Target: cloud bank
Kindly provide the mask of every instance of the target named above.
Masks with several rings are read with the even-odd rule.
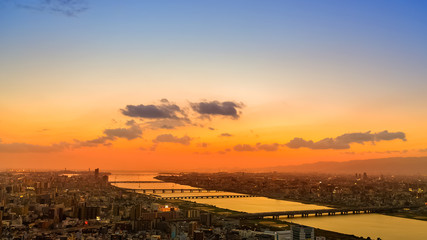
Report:
[[[370,131],[363,133],[349,133],[341,135],[335,138],[326,138],[319,141],[315,142],[311,140],[305,140],[302,138],[294,138],[289,142],[285,144],[288,147],[294,149],[302,148],[317,149],[350,149],[350,144],[355,143],[363,144],[366,142],[372,142],[387,141],[399,139],[406,142],[406,137],[405,133],[401,132],[389,132],[386,130],[378,133],[371,133]]]
[[[62,142],[57,144],[47,145],[40,145],[24,143],[3,143],[0,138],[0,152],[7,153],[44,153],[57,152],[61,151],[70,147],[70,143]]]
[[[258,143],[254,146],[247,144],[239,144],[235,145],[233,149],[236,151],[240,152],[249,151],[267,151],[271,152],[279,150],[279,147],[283,145],[277,144],[279,143],[265,144]]]
[[[111,145],[111,142],[116,140],[119,138],[123,138],[129,140],[131,140],[142,137],[142,130],[138,124],[133,120],[129,120],[126,124],[129,128],[126,128],[104,129],[104,136],[99,137],[91,140],[82,141],[78,140],[75,140],[75,142],[72,146],[73,148],[88,147],[95,147],[99,145],[102,145],[107,146]]]

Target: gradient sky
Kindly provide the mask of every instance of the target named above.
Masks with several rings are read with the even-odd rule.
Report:
[[[74,0],[64,6],[63,1],[23,0],[2,0],[0,6],[0,168],[86,169],[91,168],[130,170],[215,170],[245,169],[326,161],[338,161],[403,156],[427,156],[427,93],[427,3],[423,1],[227,1],[160,1]]]

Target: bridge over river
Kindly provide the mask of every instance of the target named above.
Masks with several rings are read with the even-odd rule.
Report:
[[[122,183],[166,183],[162,181],[110,181],[109,183],[113,184]]]
[[[337,208],[323,209],[309,210],[287,211],[269,212],[253,213],[249,213],[237,214],[229,216],[230,218],[247,219],[260,219],[266,217],[273,217],[273,219],[279,219],[280,216],[285,216],[288,218],[292,218],[298,215],[301,215],[301,217],[318,216],[326,215],[333,216],[337,214],[340,215],[346,215],[350,213],[354,214],[369,213],[378,213],[391,212],[404,209],[405,208],[419,208],[419,206],[412,206],[410,207],[370,207],[348,208]]]
[[[243,198],[256,197],[258,196],[250,195],[206,195],[202,196],[196,195],[194,196],[170,196],[166,197],[158,196],[158,199],[205,199],[222,198]]]
[[[120,188],[122,189],[136,192],[136,191],[144,193],[207,193],[216,192],[220,192],[222,191],[215,190],[211,190],[198,188],[188,189],[152,189],[134,188]]]

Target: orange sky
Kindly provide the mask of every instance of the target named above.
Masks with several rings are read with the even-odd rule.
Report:
[[[424,156],[424,139],[421,133],[427,130],[419,119],[401,119],[397,117],[392,121],[388,121],[393,113],[382,112],[378,114],[370,112],[370,119],[357,119],[357,113],[339,112],[320,114],[322,108],[329,108],[320,104],[318,108],[308,112],[300,110],[295,106],[282,102],[257,106],[246,105],[235,109],[241,112],[238,118],[225,114],[200,114],[191,108],[188,101],[182,101],[180,109],[186,109],[187,120],[155,119],[126,116],[117,109],[103,109],[89,108],[85,111],[68,112],[64,109],[53,110],[54,116],[48,116],[35,112],[31,109],[18,112],[9,112],[8,117],[3,117],[1,126],[2,138],[0,154],[5,167],[17,168],[22,167],[30,168],[81,169],[100,167],[104,169],[137,170],[225,170],[259,168],[275,166],[307,163],[321,161],[337,161],[398,156]],[[360,143],[355,140],[349,140],[348,147],[334,149],[339,135],[354,133],[361,133],[365,136],[372,136],[387,129],[391,139],[364,140]],[[135,120],[136,136],[130,140],[116,132],[115,138],[89,146],[81,146],[78,141],[83,142],[106,136],[104,129],[125,129],[126,133],[135,133],[126,123],[130,120]],[[335,143],[319,149],[312,147],[292,148],[286,145],[296,137],[316,142],[325,138],[334,138]],[[173,138],[161,143],[155,141],[158,135],[170,134]],[[159,108],[164,104],[159,101],[138,103],[144,106],[152,105]],[[171,121],[180,125],[172,129],[158,128]],[[200,101],[221,106],[223,102]],[[271,146],[267,149],[257,146],[258,143]],[[250,145],[241,151],[236,145]],[[405,141],[399,136],[391,136],[400,132],[404,135]],[[398,126],[404,121],[409,124],[403,128]],[[165,105],[174,105],[170,102]],[[373,111],[368,109],[364,112]]]

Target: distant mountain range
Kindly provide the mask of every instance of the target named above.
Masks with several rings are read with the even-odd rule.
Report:
[[[347,174],[352,173],[361,173],[365,172],[369,174],[385,174],[408,175],[412,175],[416,174],[427,175],[427,157],[395,157],[391,158],[386,158],[362,160],[356,160],[341,162],[320,162],[309,164],[286,166],[281,166],[258,169],[258,171],[295,172],[331,173]]]

